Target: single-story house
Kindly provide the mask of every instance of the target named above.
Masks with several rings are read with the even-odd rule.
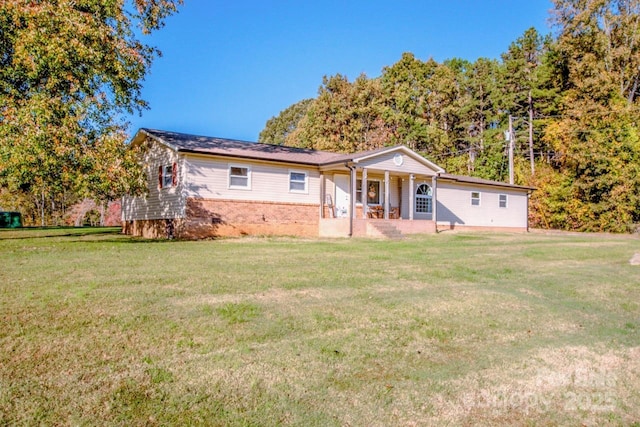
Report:
[[[140,129],[131,141],[132,146],[141,146],[149,185],[147,195],[124,198],[121,205],[124,233],[148,237],[198,238],[247,235],[290,235],[314,237],[390,236],[414,233],[430,233],[445,229],[470,229],[526,231],[528,227],[528,197],[534,188],[448,174],[439,166],[404,146],[387,147],[367,152],[344,154],[147,129]]]

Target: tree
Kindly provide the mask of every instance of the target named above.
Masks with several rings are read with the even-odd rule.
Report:
[[[41,1],[7,0],[0,9],[0,158],[0,186],[15,195],[21,194],[34,201],[43,225],[51,214],[71,193],[80,197],[87,194],[100,198],[113,198],[125,191],[141,192],[141,173],[131,155],[124,150],[126,125],[119,118],[123,112],[131,113],[148,107],[141,97],[141,83],[153,59],[160,51],[142,43],[136,36],[136,27],[144,33],[159,29],[168,15],[175,12],[180,0],[134,0],[130,2],[105,0],[61,0]]]
[[[589,93],[595,102],[605,107],[613,96],[626,101],[631,106],[636,100],[640,90],[640,4],[639,0],[554,0],[554,24],[560,28],[558,41],[567,64],[573,86],[570,90],[576,94]]]
[[[314,99],[305,99],[292,105],[280,112],[278,116],[274,116],[268,120],[264,128],[260,133],[259,138],[259,142],[268,144],[283,145],[288,135],[294,131],[300,121],[306,114]]]
[[[382,117],[383,105],[380,83],[377,79],[368,79],[363,73],[351,84],[345,76],[337,75],[323,78],[323,85],[319,88],[318,96],[309,107],[306,114],[300,121],[295,131],[287,135],[286,145],[347,153],[378,148],[383,146],[389,142],[389,132]]]
[[[503,94],[502,109],[511,115],[525,119],[528,129],[528,154],[530,165],[531,175],[535,175],[534,126],[540,112],[550,113],[549,105],[554,103],[556,92],[548,68],[551,57],[549,53],[553,44],[550,36],[544,37],[538,33],[536,29],[532,27],[525,31],[523,35],[510,45],[508,51],[502,55],[504,69],[502,86]]]
[[[640,203],[638,199],[640,184],[639,163],[640,159],[638,99],[638,81],[640,77],[640,2],[636,0],[555,0],[555,21],[560,30],[557,47],[567,77],[563,93],[564,113],[562,118],[548,127],[545,137],[559,155],[557,161],[560,172],[567,177],[564,194],[564,213],[569,227],[584,230],[624,231],[632,224],[640,223]]]
[[[433,74],[438,64],[431,58],[427,63],[416,59],[412,53],[403,53],[401,60],[389,67],[385,67],[382,72],[381,81],[383,94],[385,98],[385,121],[392,130],[392,143],[397,144],[404,144],[415,150],[424,150],[436,135],[429,135],[427,125],[433,117],[434,110],[430,109],[427,100],[427,81]]]

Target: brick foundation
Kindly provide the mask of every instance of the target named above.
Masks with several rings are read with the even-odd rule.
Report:
[[[123,221],[123,233],[148,238],[163,238],[198,239],[233,236],[254,235],[273,235],[311,237],[318,237],[319,221],[319,205],[266,202],[223,200],[203,199],[188,198],[186,209],[186,218],[168,220],[167,219]]]
[[[319,205],[315,204],[301,204],[266,202],[203,199],[187,198],[186,217],[179,231],[178,238],[194,239],[229,236],[256,235],[287,235],[307,237],[318,237]]]

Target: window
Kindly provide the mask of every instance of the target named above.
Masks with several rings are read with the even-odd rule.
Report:
[[[367,204],[372,204],[376,205],[380,204],[380,181],[373,181],[367,180]],[[362,180],[358,179],[356,183],[356,200],[359,204],[362,200]]]
[[[505,194],[500,194],[499,197],[499,207],[502,208],[507,208],[507,195]]]
[[[416,190],[416,200],[415,209],[416,213],[426,213],[428,214],[432,213],[432,188],[427,184],[419,184]]]
[[[250,189],[250,171],[249,167],[243,166],[229,166],[229,188],[239,188]]]
[[[471,192],[471,205],[474,206],[480,206],[480,192]]]
[[[174,163],[169,165],[163,165],[159,166],[158,171],[158,184],[159,188],[167,188],[172,187],[177,185],[177,165],[178,164]]]
[[[289,171],[289,192],[302,192],[307,193],[307,172],[301,172]]]

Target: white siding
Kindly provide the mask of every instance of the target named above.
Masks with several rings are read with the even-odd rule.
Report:
[[[510,227],[527,228],[527,192],[503,188],[495,188],[475,185],[471,184],[453,183],[438,181],[437,196],[437,220],[438,224],[495,227]],[[471,203],[471,192],[480,192],[480,205],[474,207]],[[499,194],[507,194],[507,208],[499,208]]]
[[[320,204],[320,175],[318,169],[302,166],[259,163],[238,159],[211,158],[202,156],[189,155],[184,158],[185,182],[185,196],[192,197],[214,199],[247,200],[293,203],[301,203]],[[249,189],[229,188],[228,179],[230,165],[250,168],[250,185]],[[307,192],[289,192],[289,172],[307,172]]]
[[[399,178],[395,176],[390,176],[389,190],[390,192],[390,206],[391,208],[395,207],[399,207],[400,202],[399,185]]]
[[[140,197],[124,197],[122,205],[122,220],[141,220],[168,219],[184,217],[184,202],[183,185],[185,176],[184,163],[179,157],[176,152],[156,142],[149,141],[148,149],[144,156],[145,171],[147,176],[148,195]],[[158,183],[158,167],[164,165],[169,165],[177,163],[178,172],[177,186],[160,189]]]

